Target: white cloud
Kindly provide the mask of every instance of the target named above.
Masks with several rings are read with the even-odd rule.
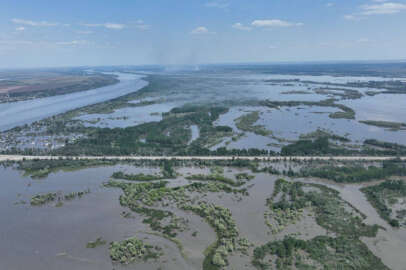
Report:
[[[106,23],[105,22],[104,27],[110,29],[120,30],[126,27],[124,26],[126,25],[114,23]]]
[[[103,27],[107,29],[120,30],[124,29],[127,26],[123,24],[113,23],[102,23],[100,24],[82,24],[83,26],[92,27]]]
[[[361,6],[362,10],[361,14],[364,15],[389,14],[392,14],[402,12],[400,11],[406,10],[406,4],[399,3],[385,2],[384,3],[371,5],[365,5]]]
[[[32,26],[56,26],[60,24],[58,23],[53,23],[45,21],[35,21],[20,19],[15,18],[11,20],[14,24],[18,24]]]
[[[205,3],[206,8],[207,7],[214,8],[219,8],[223,9],[228,7],[231,4],[227,1],[223,1],[219,0],[220,1],[213,1]]]
[[[278,47],[274,45],[271,45],[267,48],[272,49],[277,49]]]
[[[92,31],[76,31],[77,34],[88,35],[88,34],[92,34],[94,32]]]
[[[24,27],[20,26],[22,27],[18,27],[17,26],[16,31],[24,31],[25,29],[25,27]]]
[[[387,0],[372,0],[377,4],[369,4],[360,6],[361,11],[356,13],[345,15],[344,18],[348,20],[360,20],[367,17],[367,16],[374,15],[381,15],[394,14],[399,13],[406,10],[406,4],[401,3],[389,2],[385,1]]]
[[[63,41],[54,43],[57,45],[66,46],[74,46],[88,44],[88,41],[84,40],[75,40],[71,41]]]
[[[191,33],[192,34],[208,34],[213,32],[209,32],[209,31],[206,27],[202,26],[198,27],[192,30]]]
[[[330,2],[325,5],[328,7],[332,7],[336,4],[334,3]]]
[[[270,20],[254,20],[251,24],[252,26],[257,27],[285,27],[298,26],[302,26],[305,24],[301,23],[295,23],[281,20],[277,19],[272,19]]]
[[[236,23],[231,26],[235,29],[246,31],[250,31],[252,28],[248,26],[246,26],[241,23]]]

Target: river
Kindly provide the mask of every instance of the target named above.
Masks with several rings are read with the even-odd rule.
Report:
[[[113,99],[139,90],[148,85],[147,81],[142,79],[146,76],[120,73],[115,73],[120,81],[119,83],[112,85],[86,91],[72,93],[64,95],[60,95],[30,100],[0,104],[0,131],[4,131],[15,127],[30,123],[58,114],[74,109],[85,106]]]

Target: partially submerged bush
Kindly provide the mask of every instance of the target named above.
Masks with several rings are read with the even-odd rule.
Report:
[[[48,193],[46,194],[40,194],[36,195],[31,198],[30,203],[33,206],[38,206],[43,205],[50,202],[55,201],[57,197],[57,194],[55,193]]]
[[[139,259],[145,261],[152,258],[156,259],[162,254],[159,252],[160,248],[152,245],[146,244],[141,240],[137,239],[135,236],[126,240],[119,242],[112,242],[110,245],[110,256],[113,261],[125,264],[131,263],[136,261]]]

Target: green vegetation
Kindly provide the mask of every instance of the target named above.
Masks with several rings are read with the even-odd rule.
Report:
[[[370,166],[366,168],[360,165],[358,166],[344,166],[340,167],[332,166],[323,166],[319,168],[310,168],[301,170],[300,174],[295,174],[296,176],[307,177],[317,177],[332,180],[336,182],[343,183],[352,183],[365,182],[373,180],[385,179],[391,176],[401,176],[406,175],[406,169],[402,162],[398,162],[395,160],[391,161],[384,161],[381,167]]]
[[[289,236],[282,240],[270,242],[255,249],[252,264],[259,269],[384,269],[388,269],[358,238],[362,236],[369,237],[375,237],[378,229],[376,225],[372,226],[366,225],[362,221],[365,217],[349,204],[340,198],[338,192],[321,185],[296,182],[290,182],[280,179],[276,181],[274,191],[271,197],[266,201],[270,211],[265,216],[267,225],[271,227],[273,233],[277,233],[283,230],[286,225],[293,223],[300,219],[304,209],[314,213],[317,224],[336,235],[337,237],[319,236],[306,241],[293,238]],[[267,255],[273,256],[272,264],[264,260]],[[268,217],[271,217],[274,223],[269,222]]]
[[[67,201],[72,200],[76,198],[80,198],[85,195],[90,193],[90,189],[85,189],[87,190],[76,192],[72,192],[68,194],[64,195],[61,193],[52,193],[40,194],[36,195],[31,198],[30,203],[33,206],[38,206],[47,204],[54,201],[57,201],[56,207],[60,207],[63,206],[63,200]]]
[[[316,131],[306,134],[302,134],[299,138],[302,140],[312,140],[322,138],[326,138],[335,141],[344,142],[342,143],[350,142],[350,139],[349,139],[345,137],[330,133],[330,132],[321,129],[317,129]]]
[[[227,108],[217,107],[195,106],[186,106],[179,108],[174,108],[168,113],[163,114],[163,119],[159,122],[151,122],[126,128],[107,129],[97,128],[88,128],[87,137],[70,144],[56,152],[67,155],[87,154],[96,155],[129,155],[133,154],[144,155],[184,155],[191,153],[210,152],[205,146],[210,145],[212,141],[222,137],[231,135],[230,129],[223,127],[216,127],[212,124],[221,114],[226,112]],[[188,145],[192,134],[188,127],[195,124],[199,127],[200,137]]]
[[[239,129],[243,131],[252,132],[258,135],[265,136],[271,135],[272,133],[271,131],[267,130],[264,126],[260,125],[254,125],[259,119],[259,113],[260,112],[256,111],[243,115],[235,120],[236,126]]]
[[[345,88],[336,88],[328,87],[324,87],[322,88],[314,89],[314,93],[322,95],[333,96],[341,98],[342,100],[349,99],[358,99],[362,97],[363,95],[357,90]]]
[[[105,186],[121,188],[124,193],[120,198],[120,204],[145,217],[143,222],[150,225],[150,227],[153,231],[162,233],[162,236],[168,239],[176,240],[177,231],[183,231],[185,227],[185,221],[176,217],[172,212],[158,209],[151,208],[159,205],[166,206],[170,204],[175,205],[180,209],[193,212],[206,219],[209,224],[216,230],[218,239],[209,250],[205,259],[203,269],[220,269],[220,267],[227,265],[227,255],[235,250],[246,251],[247,247],[247,242],[238,238],[238,233],[235,223],[232,219],[230,210],[221,207],[201,202],[194,206],[195,199],[192,199],[190,193],[222,192],[247,195],[246,189],[233,189],[229,186],[221,182],[205,183],[196,182],[186,186],[170,188],[166,187],[167,183],[163,181],[157,182],[133,183],[113,181],[109,181]],[[223,167],[212,167],[212,173],[219,174],[224,172]]]
[[[402,130],[406,129],[406,124],[404,123],[397,122],[383,121],[365,120],[363,121],[358,121],[361,123],[374,126],[391,129],[392,130]]]
[[[64,195],[64,199],[67,200],[72,200],[76,198],[80,198],[84,196],[85,195],[90,193],[90,189],[86,189],[85,191],[73,192],[70,193],[66,195]]]
[[[378,185],[362,188],[361,191],[365,193],[368,200],[374,207],[382,218],[387,221],[390,225],[394,227],[398,227],[402,225],[406,225],[405,216],[402,210],[398,210],[395,214],[391,208],[399,204],[400,208],[404,208],[404,204],[406,203],[406,185],[404,181],[400,180],[395,181],[393,180],[388,180]]]
[[[323,131],[312,133],[306,135],[302,135],[298,141],[282,147],[280,154],[284,156],[307,155],[320,155],[324,156],[329,155],[361,155],[374,156],[378,155],[383,156],[394,156],[406,154],[406,147],[402,145],[392,143],[382,142],[375,140],[365,140],[363,146],[356,149],[353,149],[342,144],[335,144],[329,141],[338,141],[342,143],[350,142],[347,138],[331,134],[323,134]]]
[[[162,254],[159,247],[146,244],[141,240],[134,237],[120,242],[112,242],[110,245],[110,256],[113,261],[118,262],[122,264],[127,264],[132,263],[138,260],[142,260],[145,261],[149,259],[155,259],[159,258]]]
[[[290,237],[286,237],[280,241],[270,242],[262,246],[258,247],[254,250],[254,257],[252,262],[255,267],[262,270],[269,269],[273,266],[277,269],[364,269],[389,270],[367,247],[364,243],[357,239],[353,239],[340,236],[335,238],[324,236],[319,236],[307,241],[300,240]],[[272,265],[264,261],[266,255],[272,255],[276,257],[276,261]]]
[[[250,175],[247,173],[240,173],[235,175],[236,179],[241,181],[242,180],[250,181],[251,180],[255,178],[255,176],[254,175]]]
[[[105,245],[106,243],[107,242],[100,237],[95,240],[96,241],[91,241],[87,243],[86,248],[95,248],[99,246]]]
[[[337,108],[341,110],[340,112],[335,112],[330,114],[329,116],[330,118],[339,119],[337,118],[346,119],[355,119],[355,111],[348,107],[342,104],[334,103],[337,101],[334,99],[325,99],[327,100],[317,101],[319,102],[313,101],[269,101],[269,100],[262,102],[262,105],[277,109],[280,107],[286,106],[290,107],[307,106],[311,106],[330,107]]]
[[[239,232],[233,219],[230,210],[222,207],[201,202],[198,206],[188,205],[183,206],[183,209],[187,211],[191,211],[206,219],[209,224],[215,229],[217,236],[217,240],[215,244],[211,245],[206,255],[203,265],[203,270],[220,269],[228,265],[227,256],[238,248],[240,241],[238,241]],[[247,248],[245,246],[241,248]]]
[[[185,177],[186,179],[191,180],[207,181],[211,181],[220,182],[228,184],[232,186],[240,186],[245,183],[243,182],[237,182],[233,180],[222,175],[216,174],[207,175],[199,174],[195,174],[197,175],[192,175]]]
[[[289,91],[285,91],[281,92],[281,94],[290,95],[308,94],[312,94],[312,92],[308,91],[296,90],[293,90]]]
[[[319,137],[314,140],[300,140],[294,143],[282,147],[281,151],[281,155],[287,156],[302,155],[324,155],[333,154],[337,155],[351,152],[341,148],[332,147],[327,137]]]
[[[132,181],[149,181],[160,180],[164,179],[164,177],[159,175],[147,175],[142,173],[138,174],[126,174],[122,172],[114,172],[111,177],[111,178],[116,179],[122,179]]]
[[[33,206],[38,206],[43,205],[56,200],[58,196],[57,197],[57,193],[49,193],[45,194],[40,194],[36,195],[31,198],[30,203]]]
[[[391,155],[397,156],[404,155],[406,154],[406,146],[394,143],[384,142],[373,139],[369,139],[364,141],[364,145],[366,146],[370,146],[382,149],[381,151],[384,151],[390,154]]]
[[[86,168],[107,165],[115,165],[118,161],[108,160],[91,160],[69,159],[55,159],[53,160],[27,160],[18,162],[18,169],[24,171],[24,176],[29,176],[32,178],[46,178],[50,173],[54,173],[60,171],[73,171],[80,170]]]
[[[288,182],[280,178],[275,184],[274,194],[266,201],[270,211],[269,215],[276,221],[276,224],[267,224],[272,225],[271,229],[275,232],[282,230],[284,226],[299,219],[302,211],[306,208],[315,213],[316,222],[322,227],[329,231],[342,235],[355,238],[362,236],[372,237],[376,235],[378,227],[366,225],[362,222],[363,216],[356,209],[340,198],[338,192],[321,185],[311,184],[307,184],[299,182]],[[310,191],[305,191],[304,187],[309,187]],[[281,192],[280,200],[276,199]]]

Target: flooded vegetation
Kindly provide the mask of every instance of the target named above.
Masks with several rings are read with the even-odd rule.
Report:
[[[339,267],[349,268],[400,269],[405,262],[403,256],[393,256],[391,245],[382,245],[381,238],[391,239],[406,234],[404,227],[404,195],[399,187],[404,186],[404,180],[395,181],[385,180],[380,176],[370,178],[368,184],[363,184],[366,180],[352,175],[351,185],[344,181],[331,181],[320,175],[316,177],[300,173],[304,168],[316,170],[328,166],[339,168],[348,168],[351,173],[353,164],[339,161],[286,161],[282,159],[278,161],[178,161],[102,161],[86,164],[77,160],[56,160],[49,163],[49,173],[39,179],[30,177],[37,170],[41,170],[44,161],[23,161],[17,164],[3,163],[2,180],[7,190],[2,191],[0,211],[2,215],[13,213],[11,220],[0,222],[1,227],[10,231],[0,246],[9,249],[0,260],[2,266],[12,266],[16,263],[8,255],[16,251],[10,243],[18,243],[33,233],[39,235],[25,245],[26,252],[40,245],[40,253],[51,247],[55,252],[45,253],[43,262],[37,260],[34,253],[25,259],[32,269],[42,269],[45,262],[61,269],[84,267],[88,269],[125,269],[129,268],[154,269],[235,269],[243,263],[245,269],[281,269]],[[359,166],[370,169],[373,164],[376,168],[385,168],[384,162],[359,162]],[[41,231],[33,229],[45,215],[49,221]],[[399,237],[397,247],[406,247],[406,238]],[[51,245],[46,234],[50,231],[56,232]],[[13,226],[32,229],[19,231],[11,230]],[[401,177],[395,170],[388,177]],[[16,203],[31,200],[31,205]],[[113,221],[115,225],[113,232],[109,226]],[[63,202],[63,207],[56,207],[59,201]],[[399,227],[391,220],[398,219]],[[359,197],[362,191],[368,196]]]
[[[402,253],[406,248],[406,204],[404,191],[405,163],[395,156],[406,156],[405,107],[401,99],[385,98],[395,93],[401,98],[405,92],[405,79],[398,73],[379,73],[361,69],[345,72],[338,67],[316,72],[303,65],[300,69],[264,66],[205,66],[195,71],[186,70],[164,71],[158,68],[144,71],[132,67],[107,69],[121,82],[97,90],[97,96],[87,91],[4,104],[0,108],[0,149],[2,154],[57,155],[65,158],[49,160],[26,160],[2,163],[1,180],[6,188],[0,190],[0,214],[9,218],[0,220],[0,226],[5,233],[0,246],[0,268],[61,269],[152,269],[207,269],[402,269],[406,262]],[[232,156],[229,160],[129,160],[124,156]],[[390,156],[390,160],[380,162],[363,160],[340,161],[327,158],[328,156]],[[325,156],[325,160],[291,160],[289,156]],[[36,109],[40,103],[49,105],[50,111],[46,113]],[[266,157],[262,160],[240,160],[239,156]],[[84,155],[99,156],[98,160],[75,159]],[[112,155],[123,156],[123,161],[104,158]],[[18,114],[28,107],[31,113]],[[393,105],[393,110],[381,109]]]
[[[331,142],[342,148],[360,152],[367,147],[364,142],[371,140],[404,145],[406,136],[404,125],[406,112],[400,98],[395,97],[393,91],[400,97],[405,93],[405,80],[396,73],[379,75],[375,72],[370,74],[360,66],[358,72],[361,76],[339,73],[330,68],[316,73],[297,73],[287,74],[284,66],[208,66],[195,71],[182,70],[167,72],[158,69],[138,75],[142,70],[127,68],[124,73],[120,68],[113,69],[121,82],[111,87],[120,88],[119,92],[98,89],[98,98],[94,97],[86,104],[76,103],[76,99],[86,100],[83,96],[88,91],[67,95],[82,95],[74,99],[75,108],[67,97],[64,101],[64,108],[53,111],[46,115],[31,112],[28,118],[14,110],[20,108],[19,103],[0,109],[4,115],[0,123],[4,130],[0,135],[0,144],[3,153],[34,153],[39,154],[60,153],[72,155],[82,154],[103,155],[113,154],[124,155],[128,154],[147,155],[172,154],[176,155],[209,154],[220,149],[227,154],[237,154],[241,151],[252,149],[280,152],[283,147],[296,142],[306,135],[319,130],[347,140],[335,141],[333,137],[328,137]],[[120,142],[120,138],[131,138],[132,144]],[[35,106],[36,100],[32,100],[30,104],[21,106]],[[308,69],[306,65],[299,65],[295,68]],[[16,113],[11,117],[5,116],[12,111]],[[395,110],[383,109],[391,107]]]

